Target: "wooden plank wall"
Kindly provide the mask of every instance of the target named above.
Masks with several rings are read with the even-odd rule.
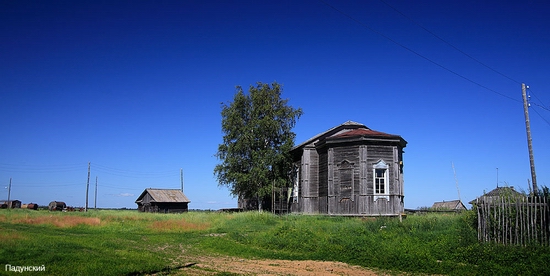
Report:
[[[300,168],[299,178],[300,176],[299,198],[297,203],[293,203],[292,212],[314,213],[323,213],[335,215],[396,215],[403,211],[403,181],[401,167],[401,151],[397,146],[379,145],[349,145],[351,146],[329,148],[325,151],[318,152],[313,146],[305,147],[299,164]],[[388,176],[389,200],[381,198],[374,200],[373,165],[381,159],[388,164]],[[348,188],[351,184],[351,189],[342,190],[342,184]]]
[[[302,199],[301,206],[302,212],[314,214],[319,212],[319,185],[318,187],[319,179],[319,157],[315,148],[311,147],[306,147],[303,152],[301,168],[301,173]]]

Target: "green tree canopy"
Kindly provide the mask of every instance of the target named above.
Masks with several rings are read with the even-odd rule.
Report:
[[[294,144],[295,134],[292,130],[297,120],[303,113],[301,108],[295,109],[288,105],[288,99],[281,99],[282,87],[277,83],[267,84],[259,82],[254,86],[250,86],[248,94],[244,93],[242,87],[237,86],[233,102],[226,104],[222,102],[222,119],[223,143],[219,145],[216,156],[221,162],[215,167],[214,171],[220,186],[227,186],[232,195],[247,198],[258,198],[260,204],[262,198],[271,194],[272,186],[281,187],[288,185],[289,176],[292,169],[292,159],[290,155],[290,151]]]

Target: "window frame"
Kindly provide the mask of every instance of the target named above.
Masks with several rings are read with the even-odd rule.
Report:
[[[388,177],[389,167],[385,161],[381,159],[374,163],[373,166],[373,189],[374,199],[375,201],[381,198],[383,198],[387,200],[389,200],[389,186]],[[379,192],[380,190],[381,189],[377,189],[377,180],[383,180],[384,184],[383,185],[383,192]],[[377,177],[377,170],[383,170],[383,177]]]

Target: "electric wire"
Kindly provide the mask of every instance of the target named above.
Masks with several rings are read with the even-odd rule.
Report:
[[[52,173],[67,172],[85,170],[85,164],[80,164],[58,165],[37,165],[15,164],[10,164],[0,163],[0,171],[7,172],[12,172],[35,173]]]
[[[510,100],[521,103],[522,101],[499,92],[486,86],[467,77],[453,70],[448,68],[441,64],[429,58],[410,48],[388,36],[380,32],[359,20],[353,17],[323,0],[318,0],[332,9],[344,16],[376,34],[384,38],[408,51],[443,69],[465,80],[482,88],[486,90],[494,93]]]
[[[506,75],[486,64],[467,53],[463,51],[449,42],[428,29],[424,27],[416,21],[411,18],[385,1],[383,0],[379,0],[383,3],[413,23],[427,32],[433,36],[446,44],[457,51],[474,61],[481,65],[502,76],[518,84],[522,84],[520,82]]]
[[[546,107],[540,98],[538,98],[534,92],[530,89],[529,90],[529,94],[534,96],[541,104],[538,104],[534,102],[530,102],[530,103],[539,107],[547,111],[550,111],[550,107]]]
[[[114,168],[98,164],[92,164],[92,168],[96,171],[111,175],[124,177],[139,178],[149,178],[168,177],[172,176],[179,175],[179,170],[174,170],[154,172],[134,171],[130,170],[126,170]]]
[[[479,60],[455,46],[449,42],[423,26],[419,23],[408,16],[390,4],[383,0],[378,0],[413,23],[436,38],[443,42],[452,48],[474,61],[481,65],[502,76],[503,77],[508,79],[518,84],[522,84],[520,82],[505,74],[495,69]],[[530,102],[530,103],[539,107],[547,111],[550,111],[550,108],[546,107],[538,96],[530,90],[530,94],[534,96],[541,104],[533,103],[535,102]],[[539,114],[547,123],[548,121]]]
[[[38,173],[44,173],[49,174],[73,172],[79,171],[86,172],[89,163],[61,165],[33,165],[0,163],[0,172],[19,173],[31,174]],[[90,164],[91,171],[95,174],[104,174],[126,178],[153,178],[157,179],[161,178],[176,177],[180,177],[180,170],[173,170],[153,172],[133,171],[132,170],[120,169],[93,163]],[[68,188],[75,187],[79,187],[86,184],[85,179],[81,182],[66,182],[62,183],[58,182],[54,182],[45,179],[43,182],[21,182],[17,181],[17,187],[24,188],[46,188],[63,187]],[[131,190],[143,190],[139,188],[126,187],[104,182],[99,187],[114,189]],[[90,187],[94,184],[90,183]]]
[[[550,128],[550,121],[549,121],[542,116],[536,109],[530,109],[533,110],[540,118],[541,116],[541,119],[545,121],[548,125]]]

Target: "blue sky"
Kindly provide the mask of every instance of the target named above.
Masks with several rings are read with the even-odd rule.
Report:
[[[0,198],[7,198],[8,179],[12,178],[11,199],[44,204],[58,199],[72,206],[84,206],[88,165],[91,161],[89,206],[93,208],[96,177],[98,182],[97,207],[135,208],[135,200],[145,188],[180,188],[180,167],[184,173],[184,188],[193,209],[214,209],[236,207],[236,201],[224,187],[218,187],[212,170],[218,162],[214,155],[221,140],[221,103],[232,101],[236,84],[246,87],[257,82],[280,82],[291,106],[303,108],[304,113],[295,127],[297,144],[319,133],[349,120],[360,122],[375,130],[400,135],[409,142],[404,154],[405,208],[430,206],[436,201],[462,199],[465,203],[494,188],[498,183],[528,191],[527,180],[531,178],[520,83],[529,84],[531,96],[530,118],[538,186],[550,186],[550,94],[550,34],[549,5],[543,1],[344,1],[325,0],[283,1],[0,1],[0,145]]]

